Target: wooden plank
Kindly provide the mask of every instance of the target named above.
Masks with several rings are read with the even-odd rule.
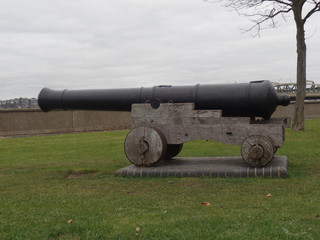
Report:
[[[194,109],[195,107],[194,103],[170,103],[160,104],[160,107],[156,109],[153,109],[150,104],[146,103],[147,104],[133,104],[132,107],[132,117],[134,118],[138,118],[138,117],[142,118],[146,117],[146,112],[148,112],[148,116],[152,117],[153,118],[161,118],[165,119],[174,117],[191,118],[196,116],[203,117],[219,118],[222,114],[222,110],[196,110]]]
[[[169,124],[145,123],[144,126],[153,127],[160,130],[164,135],[168,144],[179,144],[190,141],[195,140],[211,140],[227,144],[234,145],[239,145],[249,136],[254,135],[258,135],[267,136],[271,138],[275,147],[279,147],[283,145],[284,140],[284,136],[283,127],[280,125],[265,125],[245,124],[241,123],[235,124],[216,124],[210,125],[196,124],[192,125],[184,124]]]

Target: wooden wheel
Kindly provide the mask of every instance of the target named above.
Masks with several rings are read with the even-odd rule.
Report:
[[[150,166],[154,164],[163,159],[166,153],[167,144],[165,138],[160,131],[150,127],[145,127],[141,126],[133,129],[128,134],[125,140],[124,148],[126,156],[127,156],[128,160],[137,166]]]
[[[247,138],[246,138],[241,147],[241,153],[242,157],[246,163],[253,167],[260,167],[264,166],[270,162],[273,158],[274,154],[274,147],[271,139],[265,136],[254,135]]]
[[[172,158],[178,155],[181,151],[183,147],[183,144],[167,144],[167,150],[166,154],[164,158],[165,159],[167,160]]]

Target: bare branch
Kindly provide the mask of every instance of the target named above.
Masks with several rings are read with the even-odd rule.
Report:
[[[303,19],[303,23],[305,23],[308,18],[312,16],[315,12],[319,12],[320,10],[320,1],[318,2],[317,2],[314,0],[313,1],[315,5],[314,8],[311,9],[306,15]]]
[[[254,36],[259,36],[262,29],[269,28],[274,28],[278,26],[278,22],[276,20],[276,16],[282,16],[283,19],[285,19],[285,15],[293,9],[289,1],[290,0],[227,0],[225,6],[230,7],[240,15],[247,17],[250,21],[255,24],[244,32],[247,32],[256,29],[258,33]]]
[[[301,23],[304,24],[308,18],[316,12],[320,11],[320,0],[203,0],[211,3],[224,2],[224,6],[230,8],[234,11],[243,16],[247,17],[254,25],[246,30],[244,31],[247,32],[256,28],[257,32],[256,36],[259,36],[259,32],[263,29],[268,28],[274,28],[278,26],[277,17],[281,16],[283,20],[286,20],[287,13],[291,12],[291,11],[295,12],[295,18],[300,19]],[[304,8],[304,3],[308,3],[308,7],[313,6],[313,8],[306,14],[304,18],[301,16],[303,7]]]
[[[261,0],[264,1],[276,2],[282,5],[285,5],[291,7],[292,5],[292,1],[288,0],[288,1],[274,0]]]
[[[281,15],[284,19],[284,14],[289,12],[293,9],[289,8],[290,9],[287,9],[276,11],[273,9],[267,14],[258,14],[246,15],[249,17],[259,17],[258,19],[254,20],[250,20],[256,24],[249,29],[251,30],[257,27],[258,31],[265,28],[263,28],[261,26],[262,24],[268,21],[270,22],[270,23],[267,28],[273,28],[277,27],[277,22],[275,19],[276,16]]]
[[[315,0],[307,0],[307,2],[313,4],[317,4],[317,1]]]

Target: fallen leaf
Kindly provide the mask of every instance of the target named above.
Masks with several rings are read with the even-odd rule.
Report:
[[[69,220],[68,220],[67,224],[70,224],[75,220],[71,219]]]
[[[265,196],[267,197],[272,197],[272,194],[270,193]]]
[[[208,202],[202,202],[201,205],[203,205],[207,206],[212,205]]]

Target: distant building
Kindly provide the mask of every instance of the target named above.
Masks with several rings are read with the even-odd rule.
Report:
[[[35,98],[14,98],[16,99],[4,100],[0,101],[0,109],[5,109],[12,108],[17,109],[34,108],[39,108],[37,99]]]

